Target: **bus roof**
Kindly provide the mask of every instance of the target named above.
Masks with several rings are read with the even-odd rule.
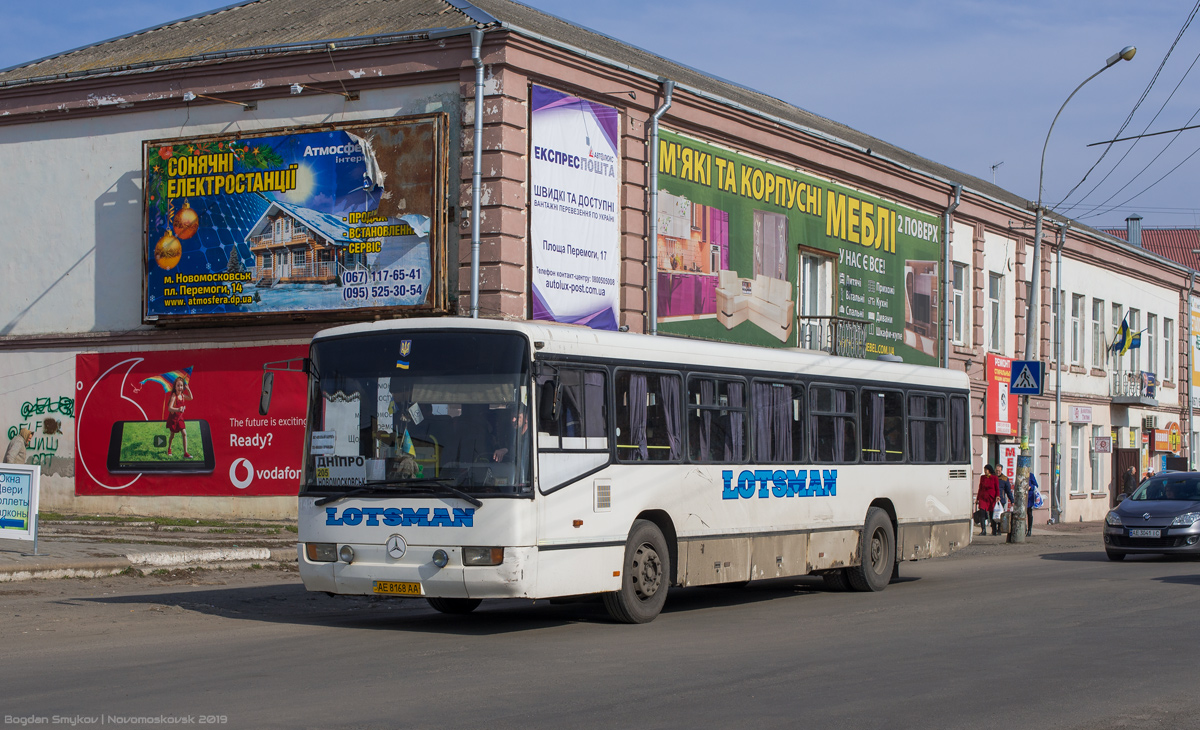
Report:
[[[929,366],[834,356],[795,348],[771,348],[669,336],[654,336],[598,330],[585,327],[526,321],[448,317],[424,317],[399,319],[340,326],[317,332],[314,342],[329,338],[419,330],[465,330],[520,333],[534,343],[544,343],[535,350],[540,355],[565,355],[642,363],[658,363],[694,367],[699,364],[710,367],[792,373],[813,377],[845,378],[968,390],[970,385],[967,373]]]

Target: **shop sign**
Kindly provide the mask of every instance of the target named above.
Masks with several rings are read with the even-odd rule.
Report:
[[[1012,359],[992,354],[988,354],[986,360],[987,399],[985,406],[985,433],[991,435],[1014,435],[1018,433],[1019,408],[1016,401],[1009,391],[1011,375]]]
[[[1092,447],[1093,452],[1099,454],[1108,454],[1112,453],[1113,441],[1111,436],[1103,436],[1093,438]]]
[[[369,121],[143,142],[144,182],[144,317],[147,321],[256,318],[267,316],[381,310],[443,311],[446,307],[446,205],[448,142],[445,113]]]
[[[693,337],[778,347],[799,347],[816,350],[859,348],[870,360],[881,354],[900,355],[906,363],[938,364],[942,292],[940,266],[944,234],[938,217],[723,147],[664,130],[658,152],[658,207],[654,243],[657,247],[658,330]],[[806,314],[796,318],[796,302],[806,301]]]
[[[1092,408],[1089,406],[1071,406],[1069,413],[1069,421],[1072,423],[1088,423],[1092,422]]]
[[[1170,451],[1170,445],[1169,432],[1165,429],[1153,429],[1153,451],[1158,452],[1163,452]]]

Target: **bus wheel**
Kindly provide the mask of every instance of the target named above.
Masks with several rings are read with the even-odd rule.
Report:
[[[876,507],[870,507],[859,545],[860,565],[847,569],[847,576],[853,589],[859,591],[881,591],[887,586],[892,577],[895,563],[895,545],[892,524],[886,512]]]
[[[654,619],[660,612],[665,602],[670,580],[669,552],[666,541],[658,527],[650,521],[638,520],[634,523],[626,543],[621,582],[621,588],[617,591],[603,594],[604,604],[611,618],[622,623],[646,623]]]
[[[850,590],[850,584],[847,575],[846,569],[837,569],[821,574],[826,590],[833,592],[842,592]]]
[[[430,606],[436,610],[442,613],[454,615],[462,615],[467,614],[475,610],[481,603],[481,599],[448,598],[428,597],[426,599]]]

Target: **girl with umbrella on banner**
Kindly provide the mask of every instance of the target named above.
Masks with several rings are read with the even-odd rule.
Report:
[[[164,405],[166,420],[166,426],[170,433],[167,443],[167,456],[171,456],[174,435],[180,433],[183,447],[183,458],[188,459],[192,458],[188,450],[186,427],[183,414],[186,409],[185,402],[195,398],[189,386],[193,366],[188,367],[142,380],[134,389],[135,393],[140,392],[142,386],[149,382],[157,383],[169,396]]]

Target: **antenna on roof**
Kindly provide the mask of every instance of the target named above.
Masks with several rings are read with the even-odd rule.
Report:
[[[997,168],[998,168],[1004,164],[1004,161],[1001,161],[991,165],[991,169],[993,176],[993,184],[997,183],[996,182],[996,172]]]

